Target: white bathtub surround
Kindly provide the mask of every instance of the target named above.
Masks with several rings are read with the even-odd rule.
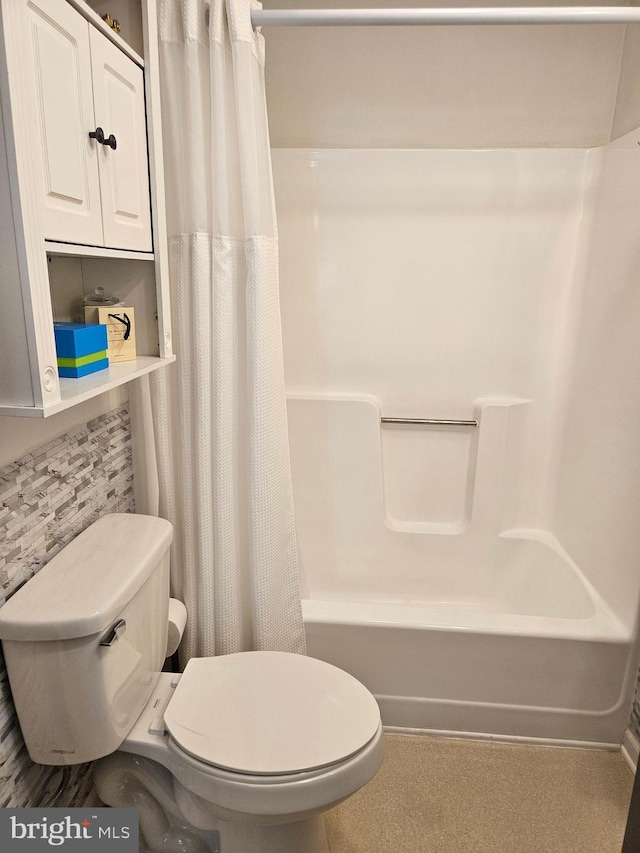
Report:
[[[510,468],[526,487],[517,489],[517,504],[509,507],[511,514],[540,517],[548,508],[549,448],[557,433],[557,418],[571,353],[567,322],[578,285],[574,277],[577,247],[590,189],[596,179],[593,152],[581,149],[441,150],[277,150],[273,152],[281,247],[282,304],[287,390],[291,396],[376,396],[385,416],[470,418],[475,399],[502,398],[533,400]]]
[[[591,228],[584,236],[581,252],[584,265],[579,322],[573,349],[573,366],[567,386],[553,513],[556,533],[586,575],[631,629],[638,618],[640,534],[638,519],[640,468],[640,386],[638,379],[638,340],[640,336],[640,293],[637,287],[638,239],[640,215],[637,204],[640,131],[634,131],[601,150],[600,181],[594,198]]]
[[[308,597],[304,609],[309,651],[351,671],[378,696],[387,726],[619,745],[628,720],[636,671],[635,626],[640,595],[640,535],[635,517],[640,499],[640,396],[637,381],[640,304],[636,298],[637,235],[640,231],[640,133],[601,149],[457,150],[278,150],[274,160],[282,248],[283,320],[296,509]],[[381,423],[381,417],[476,419],[479,426],[400,426]]]
[[[414,446],[413,465],[403,471],[409,495],[416,492],[412,511],[403,516],[392,515],[387,504],[385,440],[386,426],[380,424],[380,409],[375,400],[292,398],[289,402],[294,489],[308,592],[311,599],[408,605],[415,617],[416,608],[462,609],[472,621],[475,614],[538,617],[570,620],[562,634],[571,633],[586,620],[595,620],[588,636],[606,635],[610,629],[617,638],[627,636],[627,630],[585,578],[553,534],[540,528],[505,528],[503,507],[512,505],[516,486],[508,465],[510,444],[517,444],[528,400],[479,400],[472,410],[478,421],[469,452],[463,453],[468,467],[460,472],[452,465],[448,479],[458,474],[455,490],[465,494],[460,513],[443,523],[432,518],[429,500],[416,493],[419,484],[434,492],[446,506],[447,470],[435,465],[429,441],[439,447],[438,437],[454,427],[415,427],[424,434],[425,454]]]
[[[251,29],[248,0],[218,0],[211,4],[209,25],[201,0],[159,3],[168,199],[171,274],[179,344],[177,369],[168,382],[166,372],[154,381],[161,513],[172,521],[176,532],[172,563],[173,593],[187,604],[189,620],[183,656],[220,654],[253,648],[304,652],[304,639],[297,576],[297,551],[290,473],[278,292],[278,252],[264,88],[264,49],[262,36]]]

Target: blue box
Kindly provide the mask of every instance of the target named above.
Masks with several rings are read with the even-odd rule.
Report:
[[[98,324],[55,322],[54,327],[54,333],[57,356],[65,358],[79,358],[100,351],[107,350],[107,332],[106,325]]]
[[[58,367],[58,373],[61,378],[79,378],[104,369],[109,368],[109,360],[106,358],[78,367]]]

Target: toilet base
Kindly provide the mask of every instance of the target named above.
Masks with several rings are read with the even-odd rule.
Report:
[[[140,850],[150,853],[329,853],[323,818],[320,814],[287,823],[225,820],[215,816],[211,811],[202,809],[202,799],[185,796],[186,790],[177,784],[168,770],[155,762],[133,754],[117,752],[94,763],[94,777],[97,793],[102,802],[113,807],[135,807],[139,809],[140,823]],[[176,799],[176,788],[182,794]]]
[[[106,806],[125,808],[137,808],[139,812],[139,853],[221,853],[219,835],[216,830],[201,830],[192,825],[183,815],[177,805],[173,789],[173,777],[169,771],[151,760],[130,754],[116,752],[93,763],[94,784],[99,798]]]
[[[301,821],[279,825],[256,826],[248,823],[221,821],[217,824],[220,835],[220,853],[293,853],[329,853],[323,817],[320,815]]]

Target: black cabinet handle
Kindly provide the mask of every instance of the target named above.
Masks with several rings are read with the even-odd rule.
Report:
[[[116,137],[111,133],[107,139],[101,127],[97,127],[95,131],[89,133],[89,138],[94,139],[101,144],[109,147],[113,150],[116,150],[117,146],[117,142]]]

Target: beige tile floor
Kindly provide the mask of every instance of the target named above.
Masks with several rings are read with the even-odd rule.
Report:
[[[327,832],[331,853],[620,853],[633,777],[620,753],[602,751],[503,744],[457,739],[394,735],[385,736],[385,760],[377,776],[355,796],[326,815]]]

